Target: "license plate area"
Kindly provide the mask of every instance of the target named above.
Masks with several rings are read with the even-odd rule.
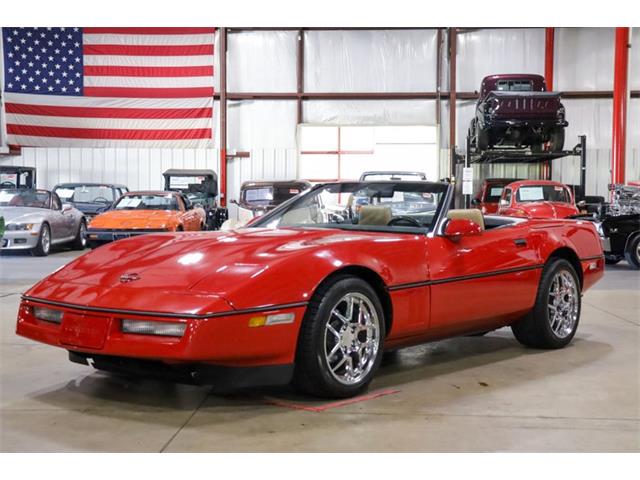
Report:
[[[104,317],[69,313],[65,313],[63,319],[61,327],[60,340],[62,344],[86,348],[96,349],[100,349],[104,346],[110,323],[110,318]]]

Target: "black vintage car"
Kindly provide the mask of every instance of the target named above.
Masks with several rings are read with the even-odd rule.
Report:
[[[228,209],[219,206],[217,202],[218,190],[218,179],[217,175],[213,170],[199,169],[169,169],[163,173],[165,191],[175,191],[180,192],[185,195],[192,205],[196,206],[200,206],[206,211],[206,222],[205,226],[207,230],[217,230],[228,218]]]
[[[503,74],[487,76],[483,79],[474,117],[471,122],[468,135],[470,147],[478,153],[489,149],[508,147],[522,148],[529,147],[532,153],[541,153],[548,142],[550,152],[559,152],[563,149],[565,137],[564,128],[569,124],[565,119],[565,110],[560,100],[560,93],[548,92],[542,75],[528,74]]]
[[[87,218],[91,218],[100,213],[108,209],[113,202],[117,200],[120,196],[129,191],[126,186],[119,184],[89,183],[62,183],[55,186],[53,190],[60,198],[63,202],[72,204],[76,208],[82,212]]]
[[[0,188],[5,189],[36,189],[36,168],[32,167],[16,166],[10,166],[6,165],[4,166],[0,166]]]
[[[609,204],[604,203],[596,214],[591,217],[594,221],[601,237],[606,264],[616,264],[625,258],[632,268],[640,269],[640,187],[621,185],[609,185],[612,192],[612,200]]]
[[[286,180],[282,181],[250,181],[242,183],[238,201],[231,201],[238,205],[238,222],[234,223],[235,227],[246,224],[254,218],[262,215],[289,199],[310,188],[311,184],[305,180]]]

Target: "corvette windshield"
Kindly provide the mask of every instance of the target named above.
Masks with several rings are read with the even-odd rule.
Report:
[[[20,207],[43,208],[49,208],[49,200],[50,196],[49,192],[44,191],[26,190],[12,190],[0,190],[0,207]]]
[[[358,182],[326,184],[315,188],[278,208],[251,224],[251,227],[329,227],[362,230],[405,230],[409,228],[432,228],[448,186],[442,183],[420,182]]]
[[[120,198],[113,208],[117,210],[178,210],[178,204],[175,196],[171,194],[163,195],[153,195],[135,194],[133,195],[126,195]]]

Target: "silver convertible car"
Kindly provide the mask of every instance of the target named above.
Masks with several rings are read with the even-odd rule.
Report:
[[[86,220],[81,212],[69,204],[62,204],[58,195],[46,190],[24,189],[5,189],[0,191],[0,215],[5,221],[5,232],[2,238],[1,250],[30,250],[36,256],[44,256],[48,255],[52,245],[70,243],[73,248],[81,250],[86,247]]]

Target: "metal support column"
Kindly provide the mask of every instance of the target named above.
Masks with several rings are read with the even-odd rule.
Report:
[[[629,93],[628,88],[628,66],[630,31],[629,27],[616,27],[615,32],[614,77],[613,107],[612,149],[611,170],[611,175],[612,183],[625,183],[625,161],[626,139],[627,105]]]
[[[545,28],[545,69],[544,73],[546,86],[548,91],[553,91],[554,87],[553,85],[554,69],[554,38],[555,30],[552,26]],[[551,161],[545,161],[542,165],[542,175],[544,179],[549,180],[551,179]]]
[[[227,29],[222,27],[220,33],[220,173],[219,177],[220,189],[220,206],[227,206]]]
[[[584,198],[587,195],[586,190],[586,135],[579,135],[580,145],[580,178],[580,183],[581,191]]]
[[[450,159],[450,177],[455,176],[456,153],[455,149],[456,141],[456,77],[457,51],[457,28],[450,28],[448,40],[449,52],[448,59],[449,57],[449,137]]]
[[[297,55],[297,91],[298,95],[297,100],[297,124],[303,123],[303,100],[301,95],[304,91],[304,29],[298,30]]]

